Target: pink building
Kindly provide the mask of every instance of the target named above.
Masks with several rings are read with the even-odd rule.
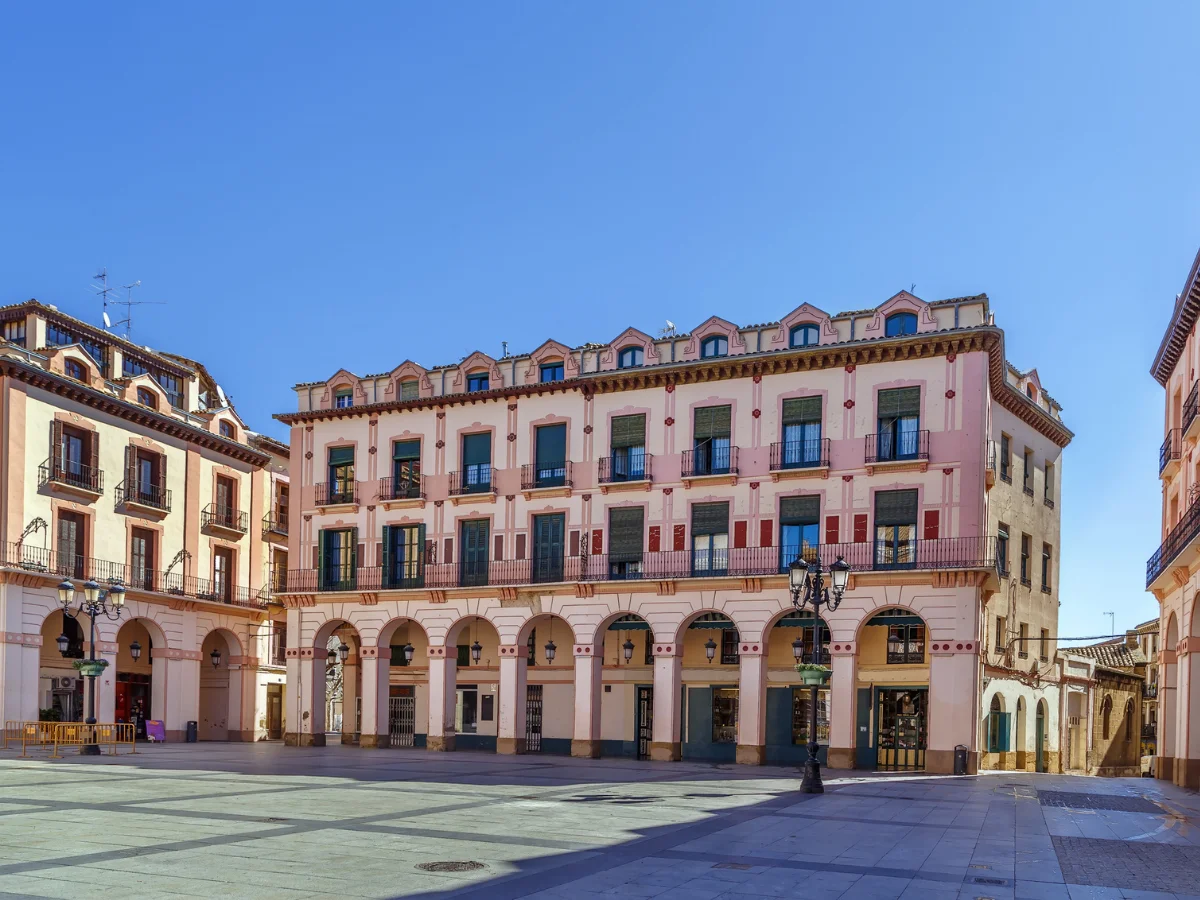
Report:
[[[778,322],[743,327],[713,316],[688,334],[653,337],[632,327],[609,341],[571,348],[550,339],[531,353],[495,359],[477,351],[456,365],[427,369],[408,360],[389,373],[360,377],[342,369],[326,381],[297,385],[299,411],[279,416],[291,429],[291,478],[300,512],[290,533],[287,589],[288,741],[322,745],[331,731],[364,745],[795,764],[804,759],[809,698],[794,670],[794,649],[820,648],[834,674],[819,704],[821,740],[831,766],[951,772],[956,746],[965,745],[974,771],[990,719],[981,706],[986,603],[1002,587],[988,502],[1002,420],[1060,450],[1071,438],[1050,399],[1033,395],[1004,358],[1003,338],[982,295],[927,303],[903,291],[875,309],[830,315],[806,303]],[[854,569],[845,601],[817,627],[794,611],[784,570],[798,554],[843,557]]]

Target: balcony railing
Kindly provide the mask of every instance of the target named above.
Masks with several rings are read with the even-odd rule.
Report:
[[[782,442],[770,444],[770,471],[776,471],[807,468],[821,468],[830,466],[830,438],[801,441]]]
[[[1200,501],[1193,503],[1185,513],[1183,517],[1171,531],[1155,553],[1147,560],[1146,578],[1147,588],[1179,554],[1187,546],[1200,535]]]
[[[263,532],[264,536],[268,534],[288,535],[288,512],[286,508],[278,508],[264,515],[262,520]]]
[[[929,430],[890,432],[866,435],[865,462],[871,464],[890,462],[929,460]]]
[[[711,444],[682,452],[682,477],[689,478],[717,475],[735,475],[739,474],[738,463],[738,447],[715,444]]]
[[[491,464],[475,464],[467,467],[462,471],[451,472],[449,494],[453,496],[495,493],[493,470]]]
[[[521,471],[521,484],[522,490],[531,490],[543,488],[564,487],[569,487],[573,485],[572,472],[572,463],[568,461],[556,461],[523,465]]]
[[[345,504],[358,504],[358,485],[357,481],[317,483],[314,485],[315,493],[315,502],[317,506],[323,506]]]
[[[61,485],[97,494],[103,494],[103,471],[98,468],[75,463],[71,461],[51,458],[39,466],[39,488],[49,484]]]
[[[246,512],[215,504],[210,504],[201,511],[201,522],[202,528],[214,527],[245,534],[248,529],[248,516]]]
[[[379,480],[378,499],[383,500],[410,500],[425,499],[423,475],[417,474],[412,474],[407,476],[398,478],[389,476]]]
[[[6,546],[1,564],[7,568],[81,580],[93,579],[104,587],[120,583],[128,589],[180,596],[254,608],[265,604],[245,586],[234,585],[226,580],[199,578],[176,571],[164,572],[137,566],[13,543]]]
[[[1196,418],[1198,409],[1198,403],[1200,403],[1200,381],[1193,382],[1193,386],[1184,404],[1182,415],[1182,431],[1187,432]]]
[[[289,570],[287,581],[289,592],[376,591],[390,589],[438,589],[479,586],[514,586],[544,583],[656,580],[720,577],[757,577],[785,574],[800,549],[789,545],[699,552],[685,551],[636,552],[517,560],[491,560],[399,566],[386,574],[382,567]],[[966,537],[902,542],[871,542],[830,544],[805,550],[806,559],[819,554],[826,564],[841,556],[855,572],[914,570],[992,569],[996,567],[995,537]]]
[[[1170,429],[1160,447],[1159,456],[1159,475],[1165,470],[1169,463],[1180,458],[1181,452],[1181,429]]]
[[[118,506],[124,503],[131,503],[167,512],[171,511],[171,491],[155,484],[149,485],[137,483],[127,490],[125,482],[121,482],[115,489],[115,502]]]
[[[646,481],[651,481],[651,454],[643,452],[631,452],[626,454],[618,454],[613,456],[600,458],[598,462],[598,483],[603,484]]]
[[[1155,683],[1147,682],[1143,682],[1143,697],[1147,699],[1156,699],[1158,692],[1158,685]]]

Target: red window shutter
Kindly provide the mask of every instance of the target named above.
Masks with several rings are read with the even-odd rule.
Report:
[[[526,535],[522,533],[516,536],[516,559],[521,560],[525,560],[526,546]],[[572,555],[577,554],[577,547],[572,551]]]
[[[444,539],[443,563],[453,563],[453,538],[448,537]]]
[[[603,533],[601,529],[592,530],[592,555],[599,555],[603,554]]]
[[[759,546],[764,547],[769,547],[773,545],[773,521],[769,519],[760,521],[760,537]]]
[[[825,544],[836,544],[840,542],[840,538],[839,517],[835,515],[827,515],[825,521]]]
[[[376,566],[383,566],[383,546],[382,542],[377,542],[376,547]]]
[[[318,569],[319,563],[319,545],[314,545],[312,549],[312,569],[314,570]]]
[[[940,510],[926,510],[924,513],[924,523],[923,536],[925,540],[935,540],[939,538],[940,515]]]
[[[748,523],[744,520],[734,521],[734,548],[745,548],[747,545],[747,531]]]
[[[367,563],[365,552],[365,542],[361,542],[357,544],[357,556],[355,561],[357,566],[365,568]]]
[[[683,524],[678,524],[673,527],[673,549],[677,551],[683,551],[686,547],[686,526]]]
[[[580,534],[578,530],[571,530],[569,538],[569,551],[571,556],[578,556],[580,549]]]
[[[503,535],[495,535],[494,540],[493,559],[499,561],[503,559]]]
[[[649,529],[648,546],[649,552],[660,552],[661,526],[651,526]]]
[[[868,539],[868,518],[867,514],[855,514],[853,522],[853,541],[856,543],[865,543]]]

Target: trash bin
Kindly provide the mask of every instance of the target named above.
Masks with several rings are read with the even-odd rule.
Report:
[[[188,721],[186,724],[186,742],[191,743],[197,742],[198,738],[198,725],[197,721]],[[956,771],[957,769],[957,761],[956,763]]]
[[[955,746],[954,755],[954,775],[958,776],[967,774],[968,760],[968,746],[959,744]]]

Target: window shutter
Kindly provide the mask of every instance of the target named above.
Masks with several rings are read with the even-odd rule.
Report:
[[[320,574],[323,582],[326,565],[326,555],[327,533],[323,530],[318,533],[318,543],[316,548],[314,548],[314,558],[315,566]]]
[[[59,471],[62,465],[62,423],[57,420],[52,420],[50,424],[50,449],[49,453],[51,473],[55,473]]]
[[[448,564],[453,563],[453,537],[445,537],[443,545],[443,557],[442,562]]]
[[[867,514],[855,514],[853,522],[853,543],[862,543],[867,541],[868,523],[868,518]]]
[[[726,501],[719,503],[699,503],[692,506],[692,535],[723,534],[728,534],[729,512],[729,505]]]
[[[704,407],[696,409],[694,413],[694,438],[700,440],[729,437],[731,430],[731,406],[717,406],[715,407]]]
[[[935,540],[939,538],[940,514],[940,510],[926,510],[924,513],[924,519],[923,538],[926,540]]]
[[[393,459],[400,460],[418,459],[420,455],[420,440],[407,440],[393,442]]]
[[[137,484],[136,457],[136,452],[132,446],[127,446],[124,448],[126,480],[125,494],[127,499],[135,492]]]
[[[536,428],[536,439],[535,460],[538,466],[545,466],[563,462],[566,458],[566,424],[556,424]]]
[[[734,548],[745,548],[747,545],[747,531],[748,523],[744,520],[738,520],[734,522]]]
[[[401,382],[400,387],[400,400],[405,401],[414,400],[419,398],[419,382],[414,380]]]
[[[352,571],[356,572],[358,568],[366,562],[365,543],[359,543],[358,538],[358,529],[356,527],[351,529],[351,545],[352,549],[351,562],[351,567]]]
[[[382,542],[377,542],[376,544],[375,565],[381,567],[383,566],[383,548],[384,546]]]
[[[464,466],[479,465],[485,465],[489,463],[491,458],[491,433],[486,433],[464,435],[462,444],[463,450],[463,461]]]
[[[686,526],[683,524],[677,524],[673,526],[673,549],[676,551],[684,551],[686,543]]]
[[[878,395],[878,418],[918,417],[920,410],[920,387],[907,387],[895,389],[881,390]]]
[[[166,503],[167,477],[167,457],[165,453],[159,455],[159,465],[158,469],[160,497],[160,502]]]
[[[347,464],[353,464],[355,452],[353,447],[335,447],[329,449],[328,464],[331,466]]]
[[[816,495],[797,497],[785,497],[780,500],[780,521],[785,524],[806,525],[820,523],[820,498]]]
[[[651,526],[648,531],[648,548],[649,552],[659,552],[661,545],[661,526]]]
[[[89,432],[87,441],[89,449],[89,464],[91,468],[92,477],[95,478],[98,471],[99,463],[98,457],[99,445],[99,436],[98,432]]]
[[[839,517],[835,515],[828,515],[825,519],[825,542],[828,544],[836,544],[840,542],[840,528]]]
[[[914,490],[903,490],[901,491],[878,491],[875,496],[875,522],[877,526],[900,525],[915,525],[917,521],[917,504],[918,492]]]
[[[603,533],[601,529],[596,529],[592,531],[592,555],[603,555]]]
[[[424,523],[417,525],[417,540],[415,546],[418,555],[416,570],[418,578],[423,578],[426,558],[431,548],[431,542],[427,545],[426,538],[426,527]]]
[[[787,425],[821,422],[821,396],[790,398],[783,400],[783,413],[782,424]]]
[[[569,553],[572,557],[580,555],[580,532],[577,530],[572,530],[569,535]]]
[[[524,560],[526,557],[526,547],[527,537],[525,533],[520,533],[516,535],[516,560]],[[578,551],[576,550],[571,552],[573,556]]]
[[[503,536],[499,534],[495,534],[493,540],[493,561],[503,561]]]
[[[611,421],[611,449],[619,449],[633,447],[643,447],[645,443],[645,426],[646,418],[644,414],[614,417]]]
[[[769,519],[760,520],[760,526],[759,547],[769,547],[773,545],[773,521]]]
[[[391,561],[392,551],[392,537],[391,533],[392,527],[385,525],[382,529],[382,536],[381,551],[379,555],[382,572],[382,576],[381,583],[385,586],[390,586],[392,577],[392,565]]]
[[[610,533],[609,542],[609,554],[633,554],[642,552],[643,542],[644,508],[640,507],[610,509],[609,516]]]

